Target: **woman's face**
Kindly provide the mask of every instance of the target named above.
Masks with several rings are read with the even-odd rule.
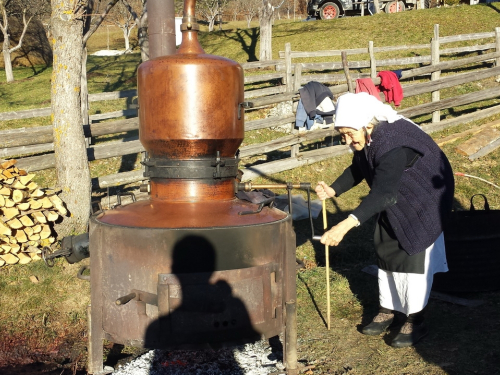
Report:
[[[347,127],[338,128],[342,138],[342,141],[349,145],[353,150],[360,151],[365,147],[366,141],[365,133],[364,128],[357,130]]]

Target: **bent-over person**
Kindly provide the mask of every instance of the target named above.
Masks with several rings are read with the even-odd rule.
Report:
[[[375,228],[374,241],[378,261],[379,311],[371,323],[364,327],[362,333],[369,335],[379,335],[385,332],[393,321],[395,311],[405,314],[408,318],[392,342],[392,347],[405,347],[413,345],[428,333],[424,320],[424,309],[427,305],[435,272],[448,272],[443,234],[443,222],[451,210],[454,192],[454,181],[452,169],[447,158],[431,137],[415,124],[375,98],[365,93],[352,94],[348,93],[338,98],[335,127],[341,134],[343,141],[350,146],[354,154],[351,165],[329,186],[322,181],[314,188],[320,199],[338,197],[365,179],[371,191],[346,219],[334,226],[322,236],[321,243],[331,246],[337,246],[349,230],[362,224],[374,215],[378,215]]]

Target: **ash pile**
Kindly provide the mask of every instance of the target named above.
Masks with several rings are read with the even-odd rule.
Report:
[[[177,350],[173,351],[161,350],[152,350],[124,365],[120,365],[112,374],[116,375],[189,375],[193,374],[206,375],[267,375],[273,373],[279,373],[285,369],[281,361],[283,353],[267,340],[261,340],[254,343],[230,348],[224,348],[216,350],[192,351]]]

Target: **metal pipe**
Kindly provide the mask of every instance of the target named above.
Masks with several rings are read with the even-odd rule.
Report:
[[[250,182],[243,183],[238,183],[238,191],[250,191],[253,189],[291,189],[289,188],[298,189],[302,189],[306,190],[311,188],[311,183],[299,183],[291,184],[293,183],[279,184],[253,184]]]
[[[149,48],[150,58],[153,58],[168,55],[172,55],[176,52],[175,29],[175,13],[174,0],[148,0],[147,4],[148,22]]]

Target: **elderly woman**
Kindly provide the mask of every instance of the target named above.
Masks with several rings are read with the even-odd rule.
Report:
[[[378,335],[385,332],[393,321],[395,310],[407,315],[407,320],[391,344],[394,348],[412,346],[428,333],[424,321],[424,309],[428,301],[435,272],[448,272],[443,235],[443,221],[451,209],[454,191],[454,181],[452,169],[445,155],[431,138],[415,124],[397,113],[388,105],[365,93],[343,95],[338,99],[335,126],[340,133],[344,142],[350,146],[354,154],[352,163],[330,187],[321,180],[315,189],[320,199],[338,197],[365,179],[371,191],[349,216],[326,232],[321,239],[322,244],[337,246],[349,230],[363,223],[374,215],[378,215],[375,229],[374,240],[379,269],[378,276],[380,309],[372,322],[361,330],[366,335]]]

